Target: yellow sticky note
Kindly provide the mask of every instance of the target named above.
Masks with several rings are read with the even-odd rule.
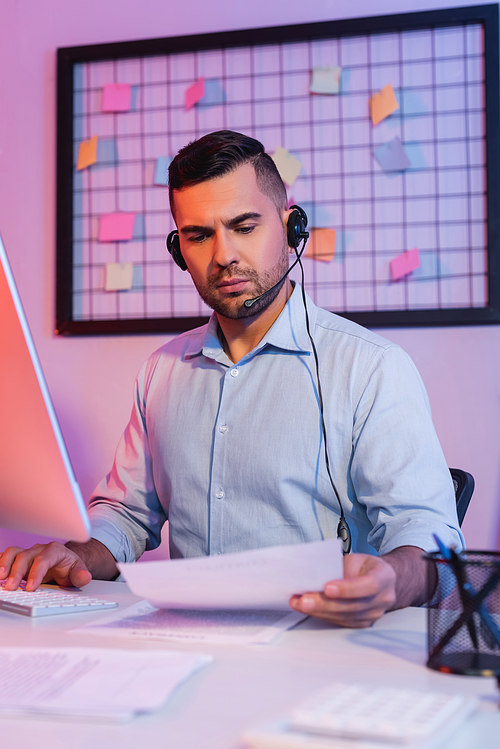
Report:
[[[400,108],[395,96],[393,86],[389,83],[377,93],[372,96],[369,100],[370,113],[373,125],[376,125],[395,111]]]
[[[98,136],[93,136],[89,140],[83,141],[80,145],[77,166],[77,170],[81,170],[97,162],[97,144]]]
[[[132,287],[133,271],[133,264],[129,262],[127,263],[110,263],[106,264],[106,274],[105,287],[106,291],[128,290]]]
[[[272,156],[273,161],[274,161],[282,179],[288,186],[292,186],[301,171],[302,165],[300,161],[285,149],[281,147],[278,147]]]
[[[313,69],[312,74],[310,88],[311,93],[330,95],[337,94],[339,93],[340,86],[341,68],[337,66],[333,67],[319,67]]]
[[[306,247],[305,256],[317,260],[330,263],[334,256],[336,240],[336,230],[328,228],[313,228],[310,232],[310,236]]]

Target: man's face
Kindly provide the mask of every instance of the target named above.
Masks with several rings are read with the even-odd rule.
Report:
[[[288,269],[288,249],[285,226],[288,211],[284,210],[279,214],[273,201],[258,189],[254,168],[249,164],[245,164],[222,177],[206,181],[197,185],[174,191],[176,221],[179,231],[181,251],[198,292],[207,305],[224,317],[235,319],[254,316],[270,305],[278,295],[282,285],[249,308],[244,307],[244,301],[261,295],[279,281]]]

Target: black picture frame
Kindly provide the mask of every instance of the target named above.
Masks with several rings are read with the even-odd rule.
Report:
[[[497,3],[467,7],[393,15],[266,28],[62,48],[57,50],[57,224],[56,333],[62,335],[158,333],[180,332],[204,323],[207,317],[88,320],[74,319],[73,312],[73,97],[73,73],[75,64],[92,61],[101,61],[205,50],[353,36],[365,33],[425,29],[472,23],[482,24],[484,30],[486,187],[488,274],[487,306],[479,308],[453,308],[339,312],[344,316],[369,328],[423,326],[500,324],[499,182],[499,16]]]

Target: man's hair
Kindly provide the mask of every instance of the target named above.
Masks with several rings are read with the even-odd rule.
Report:
[[[247,162],[252,165],[255,172],[257,185],[260,191],[271,199],[279,212],[287,207],[287,192],[273,159],[265,151],[263,145],[255,139],[234,131],[222,130],[204,136],[190,143],[179,151],[169,166],[169,199],[172,213],[175,217],[173,191],[201,183],[205,181],[226,175]]]

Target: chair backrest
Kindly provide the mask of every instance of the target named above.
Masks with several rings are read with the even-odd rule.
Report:
[[[462,526],[463,521],[475,487],[475,482],[473,476],[469,473],[460,469],[450,469],[450,471],[454,485],[456,500],[459,525]]]

